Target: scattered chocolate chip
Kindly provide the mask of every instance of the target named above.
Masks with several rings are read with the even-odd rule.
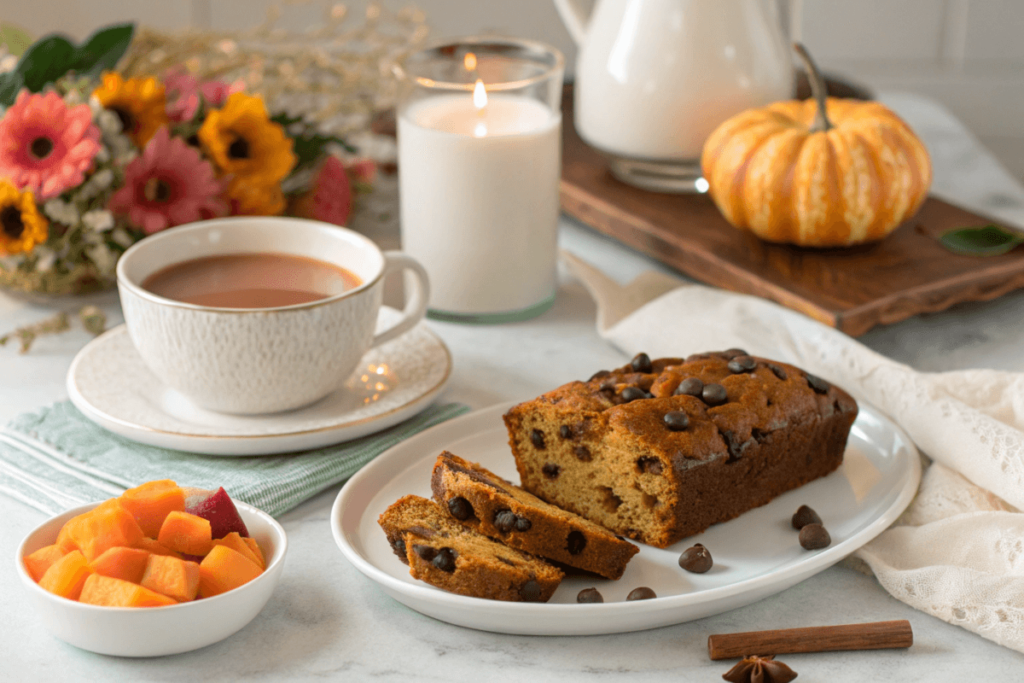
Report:
[[[447,505],[449,511],[452,516],[459,520],[466,520],[474,514],[473,507],[465,497],[457,496],[448,500]]]
[[[438,569],[445,572],[450,573],[454,572],[456,567],[456,554],[454,550],[450,548],[441,548],[436,554],[431,561],[432,565]]]
[[[823,394],[827,393],[830,388],[830,384],[826,381],[814,375],[807,373],[805,377],[808,384],[815,392]]]
[[[542,472],[546,477],[550,479],[554,479],[558,477],[561,468],[557,465],[552,463],[548,463],[542,466]]]
[[[727,402],[728,398],[727,391],[723,385],[711,383],[713,384],[706,384],[703,388],[701,395],[702,400],[708,405],[713,406],[721,405]]]
[[[650,357],[645,353],[638,353],[631,361],[630,365],[635,372],[644,373],[648,373],[652,372],[653,368]]]
[[[545,441],[543,432],[537,429],[533,429],[530,434],[530,439],[535,448],[541,450],[545,449]]]
[[[691,377],[683,380],[675,390],[674,395],[688,395],[698,397],[700,397],[704,388],[704,382],[698,378]]]
[[[818,523],[810,523],[801,528],[799,534],[799,540],[800,544],[804,549],[813,550],[824,548],[830,545],[831,541],[830,535],[822,524]]]
[[[407,551],[404,539],[402,538],[396,538],[391,544],[391,546],[396,555],[397,555],[405,561],[406,561]]]
[[[775,374],[777,378],[783,381],[787,380],[788,376],[784,369],[778,365],[772,364],[768,364],[769,369]]]
[[[624,389],[621,393],[622,399],[627,402],[631,402],[640,399],[651,398],[650,394],[639,387],[629,386]]]
[[[585,535],[581,532],[577,530],[574,530],[569,533],[567,540],[567,550],[572,555],[579,555],[585,549],[587,542]]]
[[[524,584],[520,590],[520,596],[527,602],[535,602],[540,600],[541,594],[541,588],[539,583],[535,579],[530,579]]]
[[[750,372],[757,368],[757,362],[753,357],[744,355],[745,356],[737,356],[729,361],[727,365],[728,369],[735,374]]]
[[[682,411],[670,411],[664,415],[663,420],[666,427],[671,431],[684,431],[689,425],[689,417],[687,413]]]
[[[678,563],[681,568],[692,573],[704,573],[710,570],[713,565],[713,560],[711,554],[703,545],[698,543],[684,551],[678,559]]]
[[[730,669],[727,673],[723,674],[722,678],[730,683],[789,683],[797,677],[797,673],[785,664],[774,660],[774,655],[766,656],[750,656],[746,657]]]
[[[727,358],[734,358],[740,356],[746,356],[750,355],[744,350],[739,348],[729,348],[721,353]]]
[[[655,592],[650,587],[639,587],[629,593],[626,599],[628,601],[652,599],[657,597]]]
[[[592,455],[588,447],[582,445],[578,445],[573,450],[574,454],[578,459],[582,461],[587,462],[591,461]]]
[[[515,520],[514,526],[516,531],[523,532],[529,531],[532,526],[531,520],[521,516],[517,516]]]
[[[636,461],[637,467],[641,473],[645,473],[659,475],[663,473],[663,464],[660,459],[650,456],[643,456]]]
[[[732,463],[740,460],[744,452],[754,441],[754,438],[743,442],[739,441],[731,430],[722,430],[721,434],[728,449],[728,458],[727,463]]]
[[[605,382],[600,385],[599,390],[603,392],[610,392],[614,393],[616,386],[616,381],[610,380]]]
[[[569,426],[565,425],[561,425],[559,429],[559,434],[562,439],[570,439],[572,436],[572,430]]]
[[[813,509],[806,505],[801,505],[792,517],[791,523],[793,528],[799,530],[809,524],[817,524],[821,525],[822,521],[820,517]]]
[[[591,381],[609,376],[611,373],[607,370],[600,370],[593,374],[587,381]]]
[[[413,544],[413,551],[422,559],[428,562],[432,561],[438,553],[438,550],[432,546],[427,545]]]
[[[577,603],[604,603],[603,595],[594,587],[590,588],[584,589],[579,592],[576,599]]]
[[[501,532],[506,533],[512,530],[515,524],[516,516],[510,509],[503,509],[497,511],[494,516],[493,523],[496,528]]]

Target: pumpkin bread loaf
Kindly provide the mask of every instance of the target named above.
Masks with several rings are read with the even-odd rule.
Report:
[[[552,506],[477,464],[468,462],[446,450],[438,457],[432,473],[431,486],[435,501],[455,519],[467,526],[508,546],[612,579],[620,579],[629,561],[640,549],[604,528],[577,515]]]
[[[433,501],[414,495],[407,495],[392,504],[379,518],[378,522],[383,529],[395,554],[410,567],[411,576],[444,590],[467,596],[509,601],[545,602],[550,599],[563,577],[562,571],[538,558],[501,544],[459,523]]]
[[[834,471],[841,463],[848,434],[857,413],[856,403],[846,392],[791,365],[750,356],[739,349],[652,361],[640,353],[627,367],[598,373],[586,382],[572,382],[512,409],[504,417],[523,488],[543,499],[633,539],[662,548],[764,504],[781,494]]]

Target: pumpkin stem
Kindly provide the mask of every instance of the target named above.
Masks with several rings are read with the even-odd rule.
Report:
[[[818,111],[810,130],[813,133],[827,131],[835,126],[828,118],[826,106],[827,90],[824,78],[804,45],[795,41],[792,46],[803,62],[807,73],[812,94],[818,105]]]

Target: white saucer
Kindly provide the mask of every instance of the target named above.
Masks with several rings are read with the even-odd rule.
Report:
[[[119,435],[144,444],[202,454],[230,456],[260,455],[307,450],[356,439],[395,425],[425,408],[442,391],[450,376],[452,358],[445,344],[422,322],[407,333],[367,353],[341,389],[306,408],[270,415],[240,416],[217,413],[200,408],[156,378],[139,357],[123,324],[94,339],[77,354],[68,372],[67,387],[71,401],[92,421]],[[398,317],[397,310],[382,307],[377,326],[382,327]]]

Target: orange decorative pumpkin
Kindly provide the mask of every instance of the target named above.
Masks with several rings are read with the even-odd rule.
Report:
[[[740,113],[721,124],[710,136],[703,147],[702,166],[710,195],[727,220],[736,227],[749,230],[763,240],[814,247],[849,246],[882,239],[917,212],[926,197],[932,178],[929,154],[909,126],[881,103],[831,98],[826,99],[823,79],[802,45],[794,46],[807,65],[814,98],[804,101],[785,101]]]

